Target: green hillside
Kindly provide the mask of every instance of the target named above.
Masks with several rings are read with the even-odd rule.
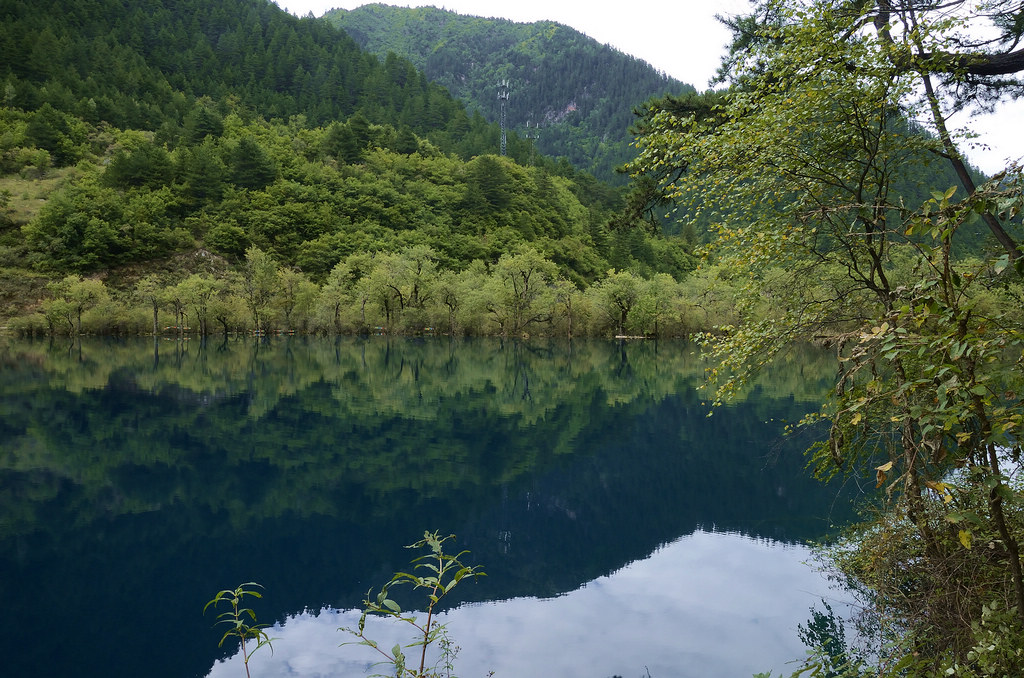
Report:
[[[446,151],[458,151],[466,157],[485,151],[489,142],[496,151],[497,135],[481,120],[472,118],[442,87],[431,83],[406,60],[390,60],[386,65],[322,20],[298,19],[263,0],[175,1],[149,0],[127,3],[110,0],[10,0],[4,3],[4,19],[0,32],[0,68],[5,106],[33,112],[48,103],[56,110],[92,124],[105,123],[115,127],[160,131],[162,140],[170,140],[187,120],[197,98],[206,97],[228,104],[250,116],[286,119],[301,114],[304,123],[316,127],[360,113],[372,121],[425,136]],[[77,159],[71,149],[57,149],[53,141],[49,150],[58,164],[71,164]],[[188,133],[202,134],[193,124]]]
[[[432,7],[406,8],[374,4],[351,10],[336,9],[324,17],[341,28],[363,47],[384,57],[392,53],[410,62],[490,121],[499,121],[500,111],[496,84],[507,79],[512,89],[507,107],[507,124],[522,137],[537,135],[536,148],[545,155],[567,158],[574,166],[609,181],[625,181],[614,170],[632,158],[630,127],[634,108],[654,96],[692,92],[694,87],[660,73],[647,63],[602,44],[569,27],[549,21],[523,23],[461,15]]]
[[[288,302],[273,323],[248,300],[240,278],[255,256],[307,293],[343,268],[346,295],[376,272],[381,286],[398,275],[382,263],[404,267],[429,263],[431,286],[441,273],[473,272],[474,285],[495,276],[501,262],[521,254],[544,269],[544,280],[566,282],[576,293],[614,268],[648,276],[662,271],[681,278],[694,262],[684,242],[654,236],[621,214],[621,192],[568,165],[536,153],[529,143],[511,134],[509,157],[497,156],[501,131],[398,56],[377,59],[323,19],[297,19],[264,0],[150,0],[143,2],[6,2],[0,40],[3,105],[0,109],[0,319],[43,311],[28,327],[81,331],[83,305],[71,301],[83,280],[103,281],[122,311],[146,296],[137,286],[163,289],[154,317],[172,308],[179,326],[184,307],[166,294],[191,276],[201,275],[235,305],[222,326],[248,329],[296,325]],[[352,330],[374,323],[398,327],[386,286],[373,302],[383,321],[363,310]],[[492,320],[505,332],[503,311],[481,299],[473,322],[484,332]],[[399,291],[398,311],[427,302],[423,278],[413,283],[412,300]],[[139,321],[117,317],[92,326],[98,331],[137,331]],[[300,327],[338,327],[337,302],[332,320],[314,324],[311,301]],[[513,327],[534,322],[516,309]]]
[[[0,325],[23,332],[158,332],[160,325],[197,330],[426,331],[515,334],[684,334],[738,321],[734,294],[741,281],[712,265],[693,277],[695,244],[712,239],[715,225],[678,214],[684,236],[666,236],[660,222],[673,205],[660,194],[666,178],[648,173],[627,192],[533,149],[530,140],[511,133],[507,158],[498,155],[500,129],[394,53],[378,59],[324,19],[296,18],[263,0],[144,0],[6,2],[0,33],[2,104],[0,108]],[[897,173],[930,186],[950,184],[936,174],[918,173],[924,159],[909,159]],[[566,68],[580,60],[558,40],[534,50]],[[564,35],[596,48],[575,33],[551,23],[550,36]],[[891,186],[902,195],[922,188],[900,184],[895,175]],[[650,98],[654,108],[674,105],[675,98]]]

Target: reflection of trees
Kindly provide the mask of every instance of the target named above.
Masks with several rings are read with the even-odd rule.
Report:
[[[94,497],[104,493],[125,469],[150,469],[150,475],[171,475],[206,465],[212,469],[196,483],[174,489],[175,500],[224,509],[242,466],[257,463],[285,472],[264,482],[233,521],[240,523],[296,510],[289,497],[303,495],[301,514],[337,514],[338,509],[304,487],[357,483],[389,511],[391,493],[402,488],[437,497],[463,485],[511,481],[552,455],[571,454],[580,435],[600,424],[607,407],[627,407],[641,411],[675,393],[692,393],[704,366],[688,349],[654,344],[534,343],[482,340],[463,342],[381,339],[229,341],[213,349],[203,342],[163,342],[153,349],[144,341],[77,342],[71,352],[61,344],[16,344],[9,347],[2,398],[19,404],[3,422],[12,444],[3,465],[9,469],[34,468],[72,481]],[[821,384],[802,372],[822,374],[820,355],[803,352],[797,364],[770,374],[771,383],[749,402],[762,409],[767,396],[805,399],[807,385]],[[128,513],[168,502],[149,483],[118,488],[115,510]]]
[[[126,468],[151,468],[156,475],[181,467],[213,466],[200,483],[176,490],[178,500],[214,506],[228,499],[240,465],[258,463],[287,472],[271,479],[233,521],[256,520],[291,509],[290,495],[306,496],[301,513],[337,513],[302,486],[359,482],[370,495],[387,504],[390,492],[403,488],[438,497],[465,483],[507,482],[528,471],[545,456],[571,453],[578,435],[600,423],[603,408],[628,406],[644,409],[670,395],[693,392],[704,366],[689,349],[648,343],[530,343],[489,340],[463,342],[381,339],[365,340],[231,340],[213,349],[204,342],[162,342],[153,349],[144,341],[82,341],[70,353],[62,344],[11,344],[1,397],[19,402],[22,416],[3,419],[14,445],[3,466],[29,466],[68,479],[97,496]],[[820,355],[805,351],[796,363],[770,374],[771,384],[750,402],[761,408],[766,394],[804,400],[808,384],[820,384],[803,372],[822,374]],[[119,488],[120,511],[130,512],[168,501],[149,484]]]
[[[787,539],[815,536],[816,525],[805,518],[823,512],[828,491],[801,480],[803,459],[794,449],[773,450],[778,428],[765,421],[798,417],[813,375],[829,369],[828,359],[808,351],[794,360],[802,378],[783,370],[734,407],[708,417],[696,389],[704,364],[683,345],[423,340],[367,339],[177,342],[153,342],[80,341],[70,353],[66,344],[10,343],[0,358],[0,518],[0,567],[14,574],[0,577],[0,599],[24,601],[11,587],[50,591],[34,602],[14,603],[25,630],[1,642],[28,645],[49,611],[67,605],[46,581],[61,581],[84,593],[69,613],[95,619],[99,636],[116,626],[122,647],[146,646],[130,629],[145,626],[123,603],[162,588],[176,659],[167,664],[167,675],[185,675],[208,666],[212,643],[197,611],[213,589],[251,578],[266,584],[276,607],[265,618],[323,604],[356,605],[369,585],[385,580],[407,561],[400,547],[429,528],[455,532],[492,576],[462,593],[473,598],[558,593],[613,570],[699,525]],[[106,665],[106,641],[91,632],[82,637],[81,661]],[[125,670],[150,674],[152,657],[126,652]]]

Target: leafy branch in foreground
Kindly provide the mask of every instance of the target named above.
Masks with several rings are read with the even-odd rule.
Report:
[[[727,72],[733,85],[720,104],[721,115],[706,117],[664,106],[646,118],[632,171],[665,178],[665,193],[718,226],[718,236],[706,249],[707,261],[740,281],[736,322],[704,336],[717,403],[739,391],[769,359],[802,338],[825,341],[836,348],[839,373],[822,409],[802,422],[828,424],[827,438],[812,448],[811,464],[820,477],[873,475],[878,483],[874,511],[822,556],[830,571],[863,601],[858,638],[868,649],[860,653],[821,643],[801,670],[812,675],[931,676],[1024,675],[1024,564],[1020,561],[1024,534],[1024,447],[1024,326],[1020,314],[1024,265],[1018,249],[1024,205],[1024,172],[1015,165],[959,198],[947,182],[927,186],[931,198],[920,197],[915,168],[950,152],[951,139],[923,135],[913,121],[930,113],[937,129],[942,119],[931,90],[923,100],[918,89],[940,65],[917,59],[914,73],[903,68],[902,54],[949,51],[968,18],[923,11],[923,3],[764,0],[771,18]],[[973,229],[988,215],[1013,237],[974,259],[961,257]],[[1005,17],[1024,17],[1017,4],[982,3]],[[883,16],[864,9],[898,6],[902,13]],[[945,103],[958,103],[956,88],[943,93]],[[896,45],[896,18],[904,43]]]
[[[240,585],[233,590],[227,589],[219,591],[203,608],[204,615],[209,607],[218,608],[223,601],[230,605],[230,609],[218,615],[216,624],[226,624],[228,627],[218,644],[220,648],[229,637],[238,637],[242,652],[247,676],[251,676],[248,664],[253,653],[265,645],[272,647],[272,640],[264,630],[267,625],[257,623],[255,612],[250,608],[241,607],[245,595],[262,599],[262,594],[248,587],[263,587],[254,582],[247,582]],[[256,645],[250,653],[246,645],[249,639],[256,640]]]
[[[447,636],[445,624],[437,623],[435,611],[438,604],[459,582],[467,577],[487,576],[477,568],[464,565],[460,560],[469,551],[462,551],[454,555],[444,553],[444,543],[455,538],[453,534],[442,538],[437,532],[425,532],[423,539],[405,548],[428,549],[428,553],[413,559],[414,573],[396,572],[375,596],[372,589],[367,594],[357,629],[343,627],[339,629],[360,638],[355,644],[371,647],[384,658],[379,664],[392,664],[396,678],[429,678],[452,675],[454,659],[457,651]],[[415,629],[415,640],[404,648],[396,643],[389,652],[365,634],[366,618],[371,614],[385,616],[407,624]],[[391,587],[410,583],[414,589],[426,589],[428,601],[425,621],[403,612],[399,604],[389,596]],[[441,648],[441,655],[432,667],[427,668],[427,649],[435,643]],[[419,648],[419,668],[409,666],[403,649]]]

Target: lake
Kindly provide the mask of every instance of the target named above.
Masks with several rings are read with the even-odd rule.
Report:
[[[236,645],[217,648],[221,633],[203,607],[216,591],[252,580],[266,587],[253,608],[275,638],[273,652],[262,648],[249,663],[254,676],[356,676],[374,673],[368,648],[340,645],[352,638],[336,629],[354,624],[365,593],[409,566],[409,545],[429,530],[457,534],[456,548],[489,576],[461,583],[444,615],[459,652],[457,675],[580,678],[750,675],[759,671],[790,672],[804,652],[796,632],[822,597],[840,596],[809,565],[806,544],[851,519],[850,498],[808,478],[802,453],[810,438],[785,439],[780,432],[822,399],[834,369],[829,356],[809,348],[796,349],[736,401],[709,416],[700,380],[706,365],[693,345],[660,342],[518,342],[485,339],[273,338],[4,341],[0,346],[0,599],[7,623],[0,642],[6,676],[137,677],[245,676]],[[409,637],[391,624],[375,624],[372,631],[386,646]]]

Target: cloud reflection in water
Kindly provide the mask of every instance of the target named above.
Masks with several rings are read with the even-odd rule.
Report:
[[[478,678],[494,670],[496,678],[554,677],[563,678],[598,678],[616,675],[664,677],[747,677],[772,668],[774,675],[790,673],[805,652],[795,632],[821,598],[834,596],[825,579],[805,563],[809,556],[807,548],[730,534],[697,531],[606,577],[602,577],[573,592],[551,599],[523,598],[462,606],[446,615],[450,635],[461,648],[456,667],[459,677]],[[326,610],[294,616],[273,629],[274,651],[260,650],[249,663],[255,678],[355,676],[375,674],[373,650],[356,645],[338,647],[353,638],[336,630],[341,626],[356,626],[359,611]],[[408,629],[389,623],[375,624],[370,635],[386,648],[409,639]],[[214,666],[209,678],[244,676],[240,655]]]

